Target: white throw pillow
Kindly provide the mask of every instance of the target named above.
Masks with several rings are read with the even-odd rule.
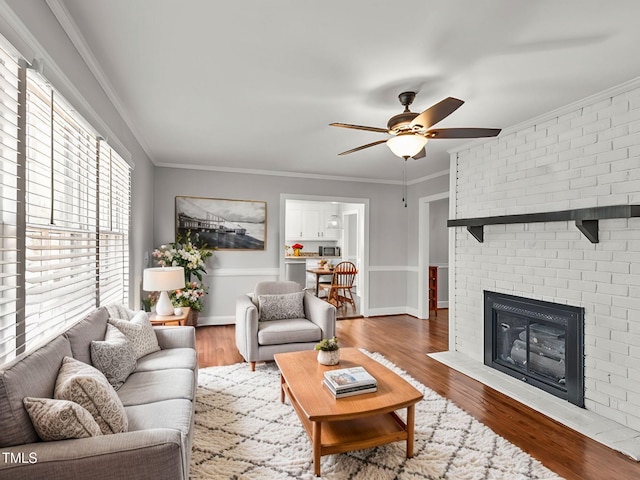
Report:
[[[84,438],[102,435],[101,429],[88,410],[76,403],[66,400],[42,398],[24,397],[23,404],[39,437],[44,441],[53,441],[69,439]]]
[[[304,297],[305,291],[286,294],[270,295],[258,295],[260,318],[261,321],[277,320],[283,319],[300,318],[305,318],[304,309]]]
[[[108,320],[109,323],[119,329],[127,338],[131,343],[136,354],[136,360],[144,356],[160,350],[156,335],[145,311],[140,311],[130,320],[116,319],[112,318]]]
[[[90,347],[91,360],[94,366],[103,373],[111,385],[117,390],[119,389],[130,374],[135,370],[137,362],[136,354],[132,344],[120,330],[111,324],[107,324],[107,329],[104,341],[92,341]]]
[[[113,318],[129,320],[132,319],[136,312],[128,308],[121,304],[116,303],[112,303],[105,306],[108,312],[110,318]]]
[[[100,428],[102,433],[106,434],[126,432],[128,428],[128,419],[124,407],[115,390],[100,371],[93,367],[71,357],[64,357],[55,385],[54,394],[54,399],[68,400],[76,403],[88,410]]]

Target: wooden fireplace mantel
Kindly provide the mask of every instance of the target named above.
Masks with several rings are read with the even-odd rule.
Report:
[[[640,205],[614,205],[566,210],[540,213],[533,213],[510,215],[447,220],[447,227],[466,226],[468,231],[482,244],[484,238],[484,226],[488,225],[566,221],[574,221],[577,228],[591,243],[598,243],[598,220],[605,219],[640,217]]]

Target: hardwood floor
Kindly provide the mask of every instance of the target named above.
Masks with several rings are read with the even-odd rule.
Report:
[[[447,310],[439,310],[437,318],[422,320],[406,315],[348,319],[338,320],[337,335],[341,345],[357,347],[380,353],[425,385],[449,399],[500,435],[541,461],[547,467],[567,479],[580,479],[599,480],[610,479],[623,480],[640,479],[640,463],[633,460],[590,439],[482,384],[428,357],[427,353],[448,350],[448,323]],[[243,361],[235,346],[234,325],[198,327],[196,334],[199,363],[200,367],[231,364]]]

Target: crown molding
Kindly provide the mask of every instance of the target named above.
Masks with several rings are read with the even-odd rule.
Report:
[[[447,151],[450,154],[470,149],[478,144],[493,140],[499,140],[501,135],[506,135],[520,131],[570,113],[580,108],[627,92],[632,89],[640,87],[640,76],[609,88],[597,93],[537,116],[504,129],[498,137],[490,140],[468,142],[460,146]]]
[[[448,176],[450,172],[449,169],[446,169],[426,176],[420,177],[418,178],[407,182],[408,185],[413,185],[421,183],[425,181],[431,180],[437,178],[445,176]]]
[[[61,0],[45,0],[47,4],[94,77],[109,99],[116,110],[146,154],[151,159],[151,151],[134,123],[128,115],[123,103],[91,50],[72,16],[70,14],[67,8]]]
[[[210,171],[251,175],[259,175],[298,178],[317,180],[339,181],[348,182],[366,183],[396,185],[402,185],[403,181],[370,178],[364,177],[354,177],[303,173],[287,171],[282,171],[250,169],[202,165],[167,163],[155,163],[156,167],[193,170]],[[412,185],[443,176],[450,175],[448,169],[413,180],[406,184]]]
[[[99,133],[103,138],[108,138],[110,144],[133,169],[135,166],[131,154],[126,147],[87,101],[81,93],[59,67],[43,46],[4,0],[0,0],[0,15],[23,43],[31,50],[38,60],[43,60],[51,75],[46,78],[60,89],[64,89],[72,97],[66,99],[80,110],[86,112],[87,120]],[[27,60],[23,52],[19,55]]]
[[[278,176],[350,182],[402,185],[403,181],[377,179],[364,177],[350,177],[300,173],[284,171],[276,171],[249,169],[164,163],[155,161],[151,150],[138,129],[127,113],[124,104],[116,92],[81,32],[62,0],[45,0],[50,9],[98,83],[101,87],[129,129],[153,164],[157,167],[203,170],[245,174]],[[407,185],[413,185],[449,174],[449,170],[445,170],[412,180],[407,182]],[[107,138],[116,138],[109,129]],[[132,158],[129,153],[128,158]]]
[[[287,171],[282,171],[251,169],[202,165],[167,163],[155,163],[156,167],[208,171],[212,171],[228,173],[285,177],[320,180],[367,183],[395,185],[402,185],[402,181],[370,178],[364,177],[354,177],[303,173]],[[448,170],[432,174],[407,183],[414,184],[449,174]]]

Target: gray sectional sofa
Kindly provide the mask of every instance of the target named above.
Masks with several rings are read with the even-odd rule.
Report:
[[[82,438],[51,441],[41,441],[23,404],[24,397],[53,398],[57,375],[64,358],[69,356],[91,365],[91,341],[105,339],[109,315],[105,308],[100,308],[39,348],[25,353],[0,368],[0,479],[95,479],[188,479],[194,417],[195,392],[197,384],[197,356],[195,348],[195,331],[193,327],[153,327],[160,350],[137,359],[136,368],[116,392],[126,412],[128,427],[126,432]]]

